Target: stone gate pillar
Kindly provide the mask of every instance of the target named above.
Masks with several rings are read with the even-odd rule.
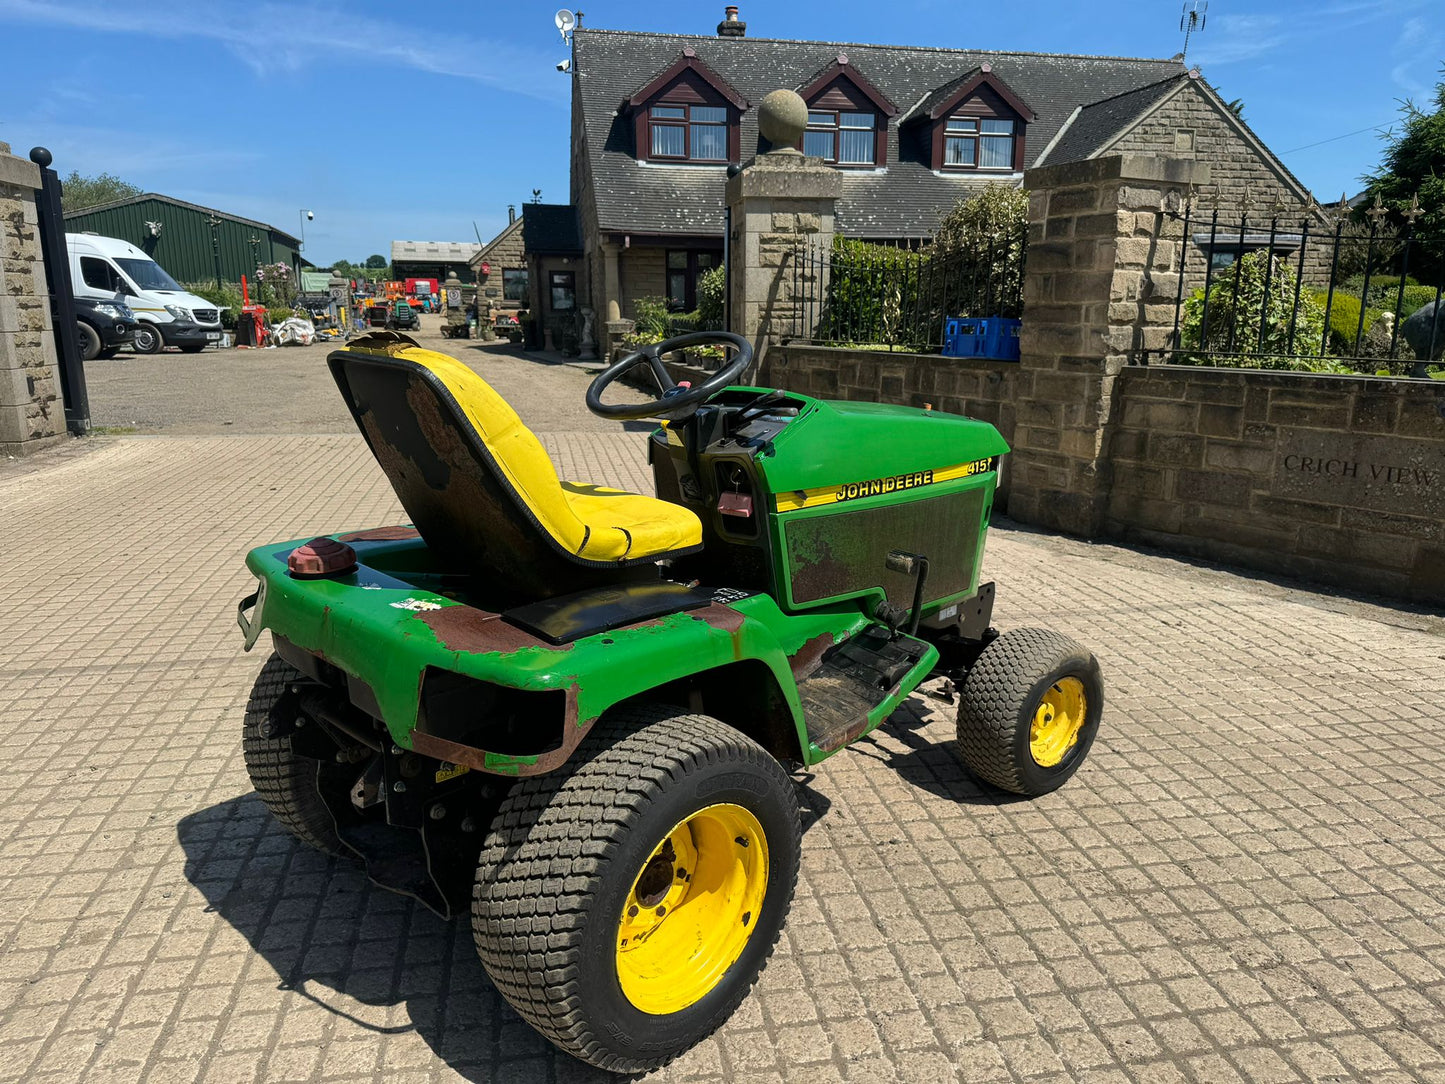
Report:
[[[1029,236],[1020,345],[1021,355],[1009,515],[1022,521],[1085,536],[1099,534],[1112,480],[1109,464],[1114,379],[1138,351],[1166,347],[1174,325],[1180,246],[1187,243],[1178,213],[1194,187],[1207,182],[1209,166],[1191,160],[1114,156],[1026,171],[1023,187],[1030,193]]]
[[[52,328],[46,275],[38,238],[36,196],[41,184],[40,169],[33,163],[10,154],[9,145],[0,141],[0,455],[24,455],[65,440],[66,432],[64,407],[60,398],[58,362]]]
[[[800,96],[790,90],[775,90],[764,97],[759,105],[759,129],[772,148],[754,159],[726,183],[726,201],[731,213],[730,260],[731,330],[752,342],[755,353],[755,373],[761,366],[769,337],[812,330],[799,328],[800,298],[809,292],[820,299],[825,285],[818,270],[795,266],[795,255],[802,245],[827,252],[833,242],[835,205],[843,187],[841,175],[817,158],[806,157],[794,148],[807,124],[807,109]]]

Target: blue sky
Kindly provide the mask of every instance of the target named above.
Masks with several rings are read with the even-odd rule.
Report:
[[[300,208],[316,213],[306,228],[307,255],[319,264],[386,251],[391,239],[473,240],[473,221],[486,240],[505,225],[507,203],[524,203],[536,187],[548,202],[567,200],[569,79],[554,70],[566,53],[553,24],[554,4],[480,2],[448,4],[201,2],[170,4],[107,0],[0,0],[0,41],[10,86],[29,85],[34,92],[0,101],[0,138],[23,156],[36,143],[50,147],[60,172],[111,172],[142,187],[252,217],[296,233]],[[1378,161],[1381,144],[1372,130],[1395,120],[1398,98],[1428,99],[1445,55],[1445,29],[1435,0],[1318,0],[1314,3],[1211,0],[1206,30],[1191,44],[1190,57],[1227,98],[1243,98],[1249,123],[1319,197],[1334,200]],[[1169,57],[1182,47],[1177,0],[963,4],[952,0],[799,0],[785,5],[739,0],[750,36]],[[586,26],[712,34],[724,4],[648,0],[584,4]]]

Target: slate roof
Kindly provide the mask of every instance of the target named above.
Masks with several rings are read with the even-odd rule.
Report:
[[[154,192],[147,192],[139,195],[92,206],[64,212],[63,218],[68,219],[146,201],[154,200],[268,231],[283,240],[291,242],[293,248],[301,243],[298,238],[269,224],[212,208],[192,203]]]
[[[1189,78],[1187,74],[1178,74],[1149,85],[1085,105],[1067,122],[1056,143],[1042,155],[1040,162],[1055,163],[1086,159],[1160,102],[1165,96]]]
[[[393,241],[391,245],[391,262],[423,262],[466,263],[483,247],[475,242]]]
[[[988,63],[993,73],[1038,115],[1027,128],[1026,160],[1031,164],[1077,107],[1148,86],[1186,71],[1180,60],[1097,57],[898,46],[664,34],[579,28],[574,33],[574,74],[585,127],[591,189],[602,231],[641,234],[721,235],[726,170],[715,166],[664,166],[638,163],[634,155],[632,122],[622,108],[625,101],[676,60],[686,46],[753,104],[778,86],[801,88],[845,51],[850,63],[903,111],[889,123],[887,168],[874,171],[843,171],[843,194],[837,209],[839,231],[849,236],[884,238],[924,236],[931,233],[943,211],[990,180],[989,175],[939,176],[915,153],[899,161],[897,123],[930,96]],[[760,150],[755,107],[742,114],[741,145],[744,162]]]
[[[528,255],[551,254],[573,254],[582,252],[581,232],[575,207],[571,205],[531,203],[524,205],[522,217],[524,250]]]

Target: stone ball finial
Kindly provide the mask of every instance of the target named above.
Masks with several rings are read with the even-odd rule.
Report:
[[[452,285],[454,284],[458,286],[462,285],[455,269],[448,270],[448,273],[444,285]]]
[[[52,154],[45,147],[35,147],[30,151],[29,156],[30,160],[43,169],[49,167],[53,160]]]
[[[760,133],[775,148],[790,148],[801,138],[807,126],[808,114],[806,104],[799,94],[789,89],[777,89],[765,95],[758,106],[758,121]]]

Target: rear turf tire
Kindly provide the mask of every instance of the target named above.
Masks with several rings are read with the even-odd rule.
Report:
[[[598,723],[564,769],[520,781],[510,792],[494,819],[481,852],[474,893],[473,930],[481,961],[498,990],[527,1022],[558,1047],[593,1065],[616,1072],[646,1072],[676,1057],[721,1026],[744,999],[772,953],[792,900],[801,850],[797,801],[791,781],[776,760],[748,737],[715,719],[661,706],[641,706],[617,712]],[[742,911],[712,925],[720,936],[745,937],[740,952],[709,989],[667,1011],[641,1011],[623,985],[629,965],[623,949],[626,915],[643,895],[643,869],[649,870],[687,825],[716,825],[720,810],[737,810],[758,837],[751,851],[744,831],[735,840],[697,832],[692,872],[673,860],[660,883],[684,894],[706,881],[704,854],[722,852],[727,868],[745,871],[760,853],[765,860],[752,883],[762,893],[756,914]],[[698,890],[696,912],[685,895],[651,933],[664,943],[667,920],[684,924],[725,895]],[[649,989],[666,997],[675,987],[665,982]]]
[[[337,835],[335,821],[320,791],[323,786],[332,797],[345,796],[358,772],[292,754],[287,737],[265,737],[260,729],[286,694],[289,685],[305,678],[275,653],[266,662],[253,687],[247,708],[243,730],[243,758],[253,786],[261,801],[286,830],[303,843],[328,854],[348,854]]]
[[[1068,780],[1080,768],[1096,736],[1103,707],[1104,693],[1101,673],[1095,656],[1072,638],[1045,629],[1025,628],[1004,633],[988,644],[967,674],[961,690],[957,728],[957,750],[965,765],[978,777],[1000,789],[1025,796],[1036,796],[1051,792]],[[1051,748],[1039,741],[1056,720],[1052,705],[1073,705],[1078,723],[1072,743],[1066,737]]]

